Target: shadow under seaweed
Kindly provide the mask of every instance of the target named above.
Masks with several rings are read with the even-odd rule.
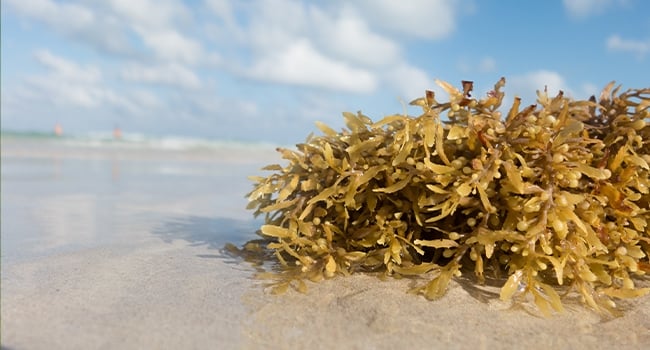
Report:
[[[192,246],[206,246],[210,249],[214,249],[221,252],[225,245],[229,243],[240,245],[256,237],[256,232],[259,228],[260,224],[257,220],[242,220],[220,217],[191,216],[180,216],[172,218],[164,222],[159,226],[153,229],[152,233],[158,236],[164,241],[168,243],[177,240],[183,240],[187,242]],[[201,257],[214,257],[221,256],[221,253],[218,255],[201,255]]]

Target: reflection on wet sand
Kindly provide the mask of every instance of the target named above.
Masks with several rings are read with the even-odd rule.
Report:
[[[107,244],[123,244],[144,239],[183,239],[193,243],[204,242],[213,246],[223,237],[222,242],[239,241],[238,234],[250,239],[253,231],[249,221],[237,221],[252,218],[245,209],[246,201],[243,195],[251,188],[245,177],[257,173],[262,161],[230,162],[221,157],[221,151],[169,151],[143,148],[129,149],[111,144],[105,147],[83,147],[68,144],[63,140],[13,140],[2,138],[2,258],[28,257]]]
[[[191,215],[189,216],[174,217],[161,223],[161,225],[154,228],[153,233],[159,235],[164,241],[169,242],[179,239],[189,242],[192,245],[206,245],[213,249],[222,249],[225,243],[234,242],[244,242],[247,238],[251,238],[255,236],[255,232],[261,224],[255,220],[240,220],[224,217],[204,217]]]

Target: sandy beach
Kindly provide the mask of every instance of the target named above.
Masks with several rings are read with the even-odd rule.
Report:
[[[650,349],[650,296],[626,302],[621,316],[604,318],[575,303],[566,304],[566,312],[547,319],[524,307],[514,307],[499,301],[494,289],[478,288],[465,278],[453,281],[446,297],[433,302],[408,293],[413,280],[381,279],[367,275],[339,277],[316,284],[310,283],[307,295],[292,290],[281,296],[270,295],[261,282],[253,279],[254,268],[222,252],[225,242],[242,243],[252,238],[260,222],[245,210],[245,194],[251,187],[245,176],[259,174],[259,167],[278,160],[273,149],[167,149],[127,148],[114,145],[95,147],[52,141],[2,139],[2,216],[1,349],[463,349]]]

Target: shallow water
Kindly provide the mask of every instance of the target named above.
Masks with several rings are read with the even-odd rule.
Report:
[[[105,245],[126,246],[151,239],[169,241],[180,239],[196,244],[208,244],[217,248],[228,242],[242,242],[252,237],[258,224],[245,208],[246,202],[245,195],[252,187],[246,176],[260,174],[259,167],[278,160],[273,149],[260,149],[240,147],[224,147],[177,149],[145,147],[117,142],[98,144],[71,142],[64,140],[22,137],[2,137],[1,201],[2,259],[4,263]]]

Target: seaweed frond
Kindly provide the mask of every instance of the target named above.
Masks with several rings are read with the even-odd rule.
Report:
[[[580,295],[585,304],[598,311],[613,310],[615,299],[644,296],[650,289],[638,287],[635,278],[650,272],[650,234],[648,230],[650,197],[650,88],[622,91],[611,82],[598,99],[572,100],[561,93],[550,97],[546,91],[538,92],[537,104],[523,107],[518,97],[502,116],[503,77],[485,97],[477,99],[472,97],[473,82],[463,81],[462,91],[445,82],[437,82],[449,94],[449,102],[439,103],[431,91],[410,103],[423,109],[418,117],[396,114],[374,121],[361,113],[343,113],[347,128],[339,132],[317,122],[323,136],[311,136],[294,149],[277,149],[288,163],[266,166],[271,175],[252,178],[256,185],[248,195],[250,209],[267,218],[259,232],[262,241],[248,247],[259,249],[260,243],[283,268],[264,276],[277,278],[277,292],[291,285],[304,292],[306,279],[314,281],[357,272],[379,271],[392,276],[434,275],[433,280],[415,290],[430,299],[442,297],[451,279],[469,269],[483,282],[486,271],[506,276],[500,295],[505,301],[519,295],[530,295],[544,315],[563,310],[559,289],[561,285]]]

